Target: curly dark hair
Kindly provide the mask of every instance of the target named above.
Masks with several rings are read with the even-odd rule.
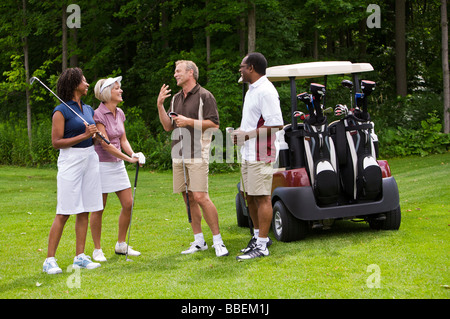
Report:
[[[83,76],[83,71],[79,68],[67,68],[60,76],[57,82],[57,93],[60,98],[65,102],[71,100],[74,96],[74,92],[78,86],[82,82]]]

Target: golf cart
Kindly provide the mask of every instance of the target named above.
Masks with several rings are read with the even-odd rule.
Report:
[[[375,88],[375,82],[358,79],[360,73],[372,71],[373,67],[368,63],[353,63],[346,61],[336,62],[315,62],[269,67],[266,71],[266,75],[270,81],[290,81],[291,101],[291,122],[276,134],[277,160],[273,176],[272,193],[273,220],[272,227],[276,240],[287,242],[305,238],[310,229],[321,228],[326,229],[337,220],[366,221],[372,229],[395,230],[400,227],[401,216],[397,183],[391,175],[389,164],[384,160],[378,160],[378,142],[367,108],[367,98]],[[345,80],[341,83],[350,90],[355,103],[351,97],[351,107],[339,104],[334,108],[325,108],[325,92],[327,75],[347,74],[352,76],[353,81]],[[250,227],[251,223],[243,195],[239,183],[236,198],[237,224],[242,227]],[[316,78],[324,76],[324,84],[311,83],[310,93],[296,94],[296,79]],[[330,111],[341,118],[329,124],[326,115]],[[307,110],[308,115],[300,111],[297,106],[300,101]]]

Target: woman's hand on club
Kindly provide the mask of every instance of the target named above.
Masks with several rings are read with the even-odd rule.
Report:
[[[139,162],[140,166],[144,165],[146,160],[146,159],[143,153],[141,152],[137,152],[139,153],[134,153],[132,154],[132,158],[137,159],[136,161],[133,161],[134,163]]]
[[[93,137],[94,137],[94,135],[98,132],[99,132],[95,124],[91,124],[93,125],[86,125],[86,129],[85,133],[88,138]]]

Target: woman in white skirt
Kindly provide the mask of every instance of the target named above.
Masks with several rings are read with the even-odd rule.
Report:
[[[62,73],[57,82],[57,92],[59,97],[85,120],[90,125],[87,125],[66,106],[62,103],[54,109],[52,117],[52,143],[54,148],[59,149],[57,181],[57,207],[56,216],[51,227],[48,240],[48,248],[47,257],[43,265],[43,271],[49,274],[63,273],[56,262],[55,255],[65,225],[70,215],[76,215],[75,231],[76,235],[76,256],[73,263],[73,267],[91,269],[99,267],[100,263],[94,263],[84,253],[88,225],[89,212],[97,211],[103,208],[99,169],[99,160],[93,145],[93,138],[98,131],[93,118],[94,111],[90,106],[83,103],[81,98],[87,94],[89,86],[80,68],[69,68]]]
[[[128,248],[128,255],[133,256],[139,256],[141,253],[127,246],[126,239],[127,230],[129,226],[133,201],[130,181],[125,167],[124,162],[137,163],[141,165],[145,163],[145,156],[141,153],[134,153],[126,136],[124,124],[125,118],[124,112],[117,106],[122,100],[122,91],[120,84],[122,77],[120,76],[115,78],[102,79],[98,81],[94,89],[96,98],[102,102],[95,111],[94,119],[100,132],[111,142],[110,146],[103,142],[95,144],[95,150],[99,156],[101,181],[103,197],[103,209],[93,213],[90,220],[91,231],[95,248],[93,254],[93,259],[97,261],[106,261],[101,245],[102,214],[107,202],[108,193],[115,193],[118,197],[122,207],[119,218],[118,240],[115,246],[115,254],[126,254]]]

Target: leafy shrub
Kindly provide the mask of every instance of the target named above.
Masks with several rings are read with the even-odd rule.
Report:
[[[377,133],[380,144],[380,152],[382,156],[389,157],[415,155],[425,156],[434,153],[445,153],[450,147],[450,135],[442,133],[442,125],[436,111],[431,112],[433,113],[428,113],[427,119],[421,121],[421,127],[418,129],[413,129],[400,127],[383,129]]]

